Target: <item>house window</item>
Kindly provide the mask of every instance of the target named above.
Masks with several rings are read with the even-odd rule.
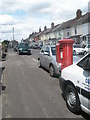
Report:
[[[86,36],[83,36],[83,40],[86,41]]]
[[[76,27],[74,28],[75,34],[77,34],[77,28]]]
[[[67,36],[69,36],[69,32],[67,32]]]

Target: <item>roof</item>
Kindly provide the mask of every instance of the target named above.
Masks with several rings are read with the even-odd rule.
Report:
[[[44,30],[36,34],[38,35],[35,36],[40,36],[42,34],[46,31],[48,31],[46,30],[48,29]]]
[[[31,33],[31,37],[36,37],[41,35],[50,33],[51,32],[59,31],[73,27],[77,26],[78,25],[79,25],[90,22],[90,12],[87,13],[83,15],[82,14],[80,18],[75,17],[74,19],[69,20],[65,22],[63,22],[60,24],[55,25],[53,28],[49,28],[40,32],[32,34]]]
[[[60,26],[56,29],[57,31],[60,30],[66,29],[71,27],[73,23],[74,24],[76,22],[77,18],[75,18],[70,20],[69,20],[60,24]]]
[[[90,13],[89,12],[84,15],[82,15],[80,19],[76,20],[76,21],[72,26],[80,25],[86,23],[90,22]]]
[[[79,18],[80,19],[76,18],[72,19],[62,23],[57,26],[56,29],[52,30],[55,31],[57,31],[69,28],[75,26],[86,23],[90,22],[90,13],[87,13],[83,15]]]
[[[35,32],[34,34],[34,32],[28,36],[30,37],[28,38],[32,38],[34,37],[39,33]]]
[[[47,34],[53,31],[53,29],[54,29],[60,24],[55,25],[53,28],[49,28],[42,34]]]

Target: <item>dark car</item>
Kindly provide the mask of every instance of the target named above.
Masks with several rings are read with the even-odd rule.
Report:
[[[26,54],[30,55],[31,53],[31,46],[30,48],[29,44],[25,43],[20,43],[18,46],[17,52],[19,55],[22,54]]]

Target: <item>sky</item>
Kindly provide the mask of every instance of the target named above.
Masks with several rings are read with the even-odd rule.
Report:
[[[13,27],[14,29],[14,39],[20,41],[21,39],[25,39],[28,38],[31,33],[36,31],[37,32],[38,32],[40,27],[42,31],[44,28],[44,26],[48,26],[46,27],[49,28],[51,27],[51,23],[54,22],[55,26],[56,25],[71,19],[74,18],[75,18],[77,9],[81,9],[82,10],[82,14],[86,14],[84,13],[88,12],[88,3],[90,0],[0,0],[0,39],[1,41],[6,40],[13,40]]]

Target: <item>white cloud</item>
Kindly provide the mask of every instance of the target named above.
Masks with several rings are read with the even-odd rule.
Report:
[[[0,24],[12,24],[16,23],[17,20],[16,20],[11,16],[7,14],[3,14],[1,15],[0,16]]]
[[[57,24],[72,18],[75,17],[77,9],[81,9],[83,13],[88,11],[88,1],[90,1],[90,0],[68,0],[70,1],[66,0],[0,0],[0,32],[5,31],[11,30],[12,32],[12,27],[16,28],[15,29],[15,37],[18,39],[25,38],[25,37],[27,38],[31,32],[35,31],[39,31],[38,30],[40,26],[43,30],[43,28],[46,24],[47,27],[50,27],[51,22],[55,22],[55,24]],[[9,33],[5,34],[0,36],[5,36],[1,38],[3,39],[12,38],[10,35],[12,33]]]

